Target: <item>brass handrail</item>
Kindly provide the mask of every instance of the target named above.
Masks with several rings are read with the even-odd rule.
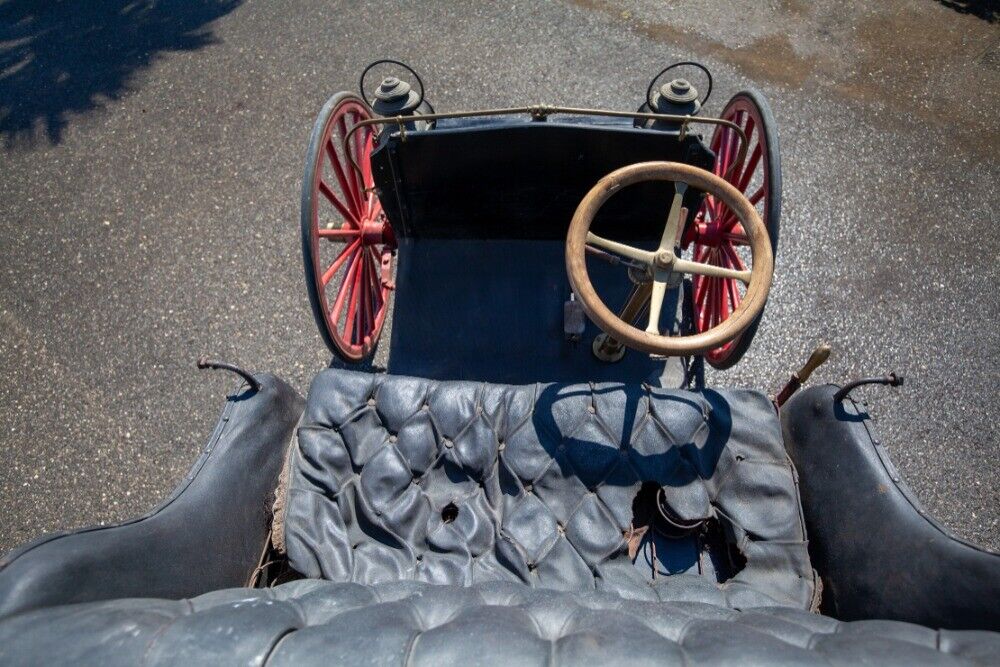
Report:
[[[729,167],[724,177],[727,181],[733,169],[745,159],[748,147],[746,135],[740,126],[732,122],[720,118],[684,115],[677,115],[642,112],[635,112],[554,106],[541,104],[537,105],[482,110],[424,114],[413,116],[402,116],[371,118],[354,124],[348,131],[343,140],[343,148],[349,162],[356,172],[361,176],[363,185],[363,172],[348,148],[350,140],[355,132],[363,127],[378,124],[386,125],[395,124],[399,127],[401,140],[406,141],[406,122],[490,116],[528,114],[535,119],[542,119],[554,114],[588,115],[593,116],[618,117],[680,123],[679,142],[686,137],[689,124],[695,123],[725,126],[735,130],[740,140],[737,158]]]

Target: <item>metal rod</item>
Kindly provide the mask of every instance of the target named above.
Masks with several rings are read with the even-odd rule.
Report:
[[[891,373],[883,377],[877,377],[863,378],[849,383],[840,388],[833,397],[835,402],[841,402],[854,389],[860,386],[871,384],[878,384],[896,387],[904,385],[904,376]]]
[[[404,139],[407,122],[491,116],[528,114],[533,118],[544,118],[553,114],[583,115],[628,118],[681,123],[678,139],[682,140],[686,134],[688,125],[692,123],[719,125],[728,127],[736,132],[740,140],[737,159],[730,166],[724,178],[728,178],[735,167],[744,161],[748,148],[746,135],[740,126],[732,122],[720,118],[697,116],[687,116],[642,112],[636,112],[543,105],[526,106],[481,110],[438,113],[415,116],[400,116],[375,118],[359,121],[349,129],[343,140],[345,152],[349,162],[358,174],[362,174],[362,170],[347,147],[354,132],[365,126],[379,124],[397,124]]]
[[[247,382],[253,391],[258,391],[261,387],[261,383],[249,372],[235,365],[228,363],[210,359],[203,356],[197,360],[197,367],[200,369],[210,369],[227,370],[237,374]]]

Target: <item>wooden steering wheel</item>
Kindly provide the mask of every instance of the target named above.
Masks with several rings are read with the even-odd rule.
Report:
[[[571,286],[591,320],[610,336],[633,349],[662,356],[682,356],[700,354],[731,341],[753,323],[764,307],[772,283],[773,255],[766,229],[756,209],[741,192],[718,176],[697,167],[671,162],[644,162],[621,167],[602,178],[585,196],[577,208],[569,227],[566,243],[566,267]],[[714,196],[733,211],[746,232],[750,245],[752,262],[750,270],[731,269],[682,259],[675,252],[682,230],[682,199],[688,185]],[[589,231],[596,214],[606,201],[620,189],[636,183],[650,180],[674,182],[675,191],[659,246],[655,251],[644,250],[597,236]],[[678,336],[660,335],[658,324],[667,286],[676,274],[695,274],[712,277],[737,279],[746,285],[746,295],[729,317],[714,327],[697,334]],[[586,266],[586,250],[587,244],[645,266],[653,276],[647,328],[643,330],[620,318],[603,303],[591,283]]]

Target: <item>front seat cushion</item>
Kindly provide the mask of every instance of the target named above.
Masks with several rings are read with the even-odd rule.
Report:
[[[308,577],[370,584],[406,579],[463,586],[498,580],[560,590],[602,590],[637,599],[658,600],[652,584],[679,571],[705,574],[698,599],[740,607],[783,605],[806,609],[814,602],[815,580],[808,556],[794,469],[783,448],[778,420],[769,399],[757,392],[731,390],[691,392],[621,384],[542,384],[519,386],[439,381],[330,369],[316,376],[286,470],[287,490],[279,502],[278,539],[294,569]],[[645,483],[658,488],[678,519],[714,521],[746,562],[723,577],[719,554],[702,550],[684,562],[680,543],[663,543],[646,571],[633,565],[627,540],[633,519],[633,501]]]

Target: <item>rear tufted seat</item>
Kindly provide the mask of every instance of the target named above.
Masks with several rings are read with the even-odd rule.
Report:
[[[287,665],[330,664],[741,664],[988,664],[1000,654],[1000,635],[988,632],[935,630],[895,621],[840,622],[814,613],[819,583],[809,563],[795,471],[785,453],[776,416],[765,395],[747,391],[684,392],[618,384],[505,386],[419,379],[328,370],[316,377],[285,464],[277,496],[272,539],[303,579],[263,589],[231,588],[183,599],[130,598],[26,609],[0,619],[0,664],[196,664]],[[639,497],[652,484],[674,522],[698,529],[634,534]]]
[[[0,654],[7,653],[5,663],[51,664],[51,660],[36,660],[56,637],[65,648],[60,657],[65,664],[178,665],[207,664],[278,665],[365,664],[392,665],[607,665],[770,665],[786,664],[856,665],[989,664],[1000,652],[1000,635],[990,633],[937,631],[903,623],[883,621],[842,622],[783,606],[742,611],[694,601],[654,602],[627,601],[611,593],[549,591],[508,582],[489,582],[468,587],[440,586],[410,581],[366,585],[303,579],[268,589],[230,589],[183,601],[155,600],[120,600],[29,612],[0,623]]]

